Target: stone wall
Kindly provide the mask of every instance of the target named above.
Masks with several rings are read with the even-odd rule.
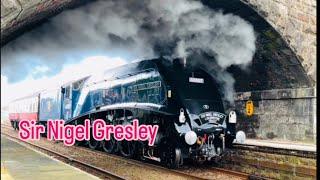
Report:
[[[295,141],[301,142],[314,143],[316,142],[316,93],[314,88],[302,88],[300,89],[291,89],[271,90],[247,92],[240,92],[235,94],[235,106],[238,116],[238,130],[244,130],[248,138],[265,139],[271,139]],[[250,117],[247,116],[245,110],[245,102],[250,99],[254,104],[254,115]]]
[[[316,81],[316,0],[240,0],[245,3],[246,3],[254,9],[270,23],[281,35],[298,56],[304,68],[308,74],[312,79]]]
[[[316,157],[306,157],[291,155],[287,155],[275,153],[270,153],[264,152],[254,151],[250,149],[235,149],[228,154],[222,162],[221,165],[224,168],[231,169],[239,172],[243,172],[252,175],[260,176],[273,179],[316,179]]]

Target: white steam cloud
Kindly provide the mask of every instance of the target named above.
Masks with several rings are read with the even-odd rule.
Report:
[[[18,80],[24,77],[12,71],[13,67],[26,69],[27,64],[35,64],[39,67],[45,66],[52,68],[44,73],[48,73],[55,69],[59,70],[66,61],[90,54],[99,53],[105,53],[109,56],[118,56],[128,59],[140,59],[162,55],[187,57],[195,52],[202,52],[212,57],[211,62],[218,65],[211,67],[210,61],[205,63],[197,59],[191,59],[198,64],[205,64],[209,71],[214,71],[215,77],[223,86],[224,99],[233,103],[234,79],[225,69],[231,65],[238,65],[245,67],[250,64],[255,52],[255,36],[253,28],[249,23],[237,16],[230,14],[224,14],[220,11],[214,11],[199,1],[187,0],[139,0],[135,1],[123,0],[107,0],[94,2],[73,10],[66,11],[51,19],[49,23],[45,24],[3,47],[1,64],[6,75],[13,80]],[[28,57],[29,62],[24,61]]]

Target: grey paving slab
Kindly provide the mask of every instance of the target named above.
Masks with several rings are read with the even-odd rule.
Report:
[[[1,135],[1,175],[5,179],[26,180],[30,179],[35,180],[39,179],[44,180],[53,180],[66,179],[85,180],[98,179],[98,178],[71,166],[38,152],[30,149]]]

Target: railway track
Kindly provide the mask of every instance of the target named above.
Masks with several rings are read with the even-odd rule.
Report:
[[[317,154],[316,152],[301,150],[290,150],[281,148],[269,147],[255,145],[241,144],[234,144],[234,148],[238,149],[247,150],[252,150],[258,152],[270,153],[274,154],[295,156],[300,157],[311,158],[316,159]]]
[[[245,173],[234,171],[226,169],[214,167],[210,167],[204,170],[209,171],[210,171],[214,173],[222,173],[231,175],[235,177],[238,177],[242,179],[263,179],[260,177],[256,176]],[[166,168],[161,166],[149,163],[147,163],[132,159],[126,159],[122,157],[116,156],[118,155],[109,154],[107,155],[115,159],[123,161],[131,161],[129,162],[137,166],[141,166],[141,165],[150,167],[159,169],[163,169],[164,171],[168,171],[169,169]],[[93,151],[101,155],[105,155],[105,153],[98,150],[94,150],[79,146],[81,147],[77,147],[82,149],[85,151]],[[182,173],[187,175],[190,176],[190,174],[183,172],[181,172],[181,170],[169,170],[177,173]],[[194,176],[195,178],[199,178],[199,176]],[[200,179],[208,179],[206,178],[201,178],[200,176]]]
[[[68,147],[68,149],[72,149],[81,153],[79,154],[86,154],[95,153],[91,157],[100,156],[98,157],[104,156],[117,162],[122,162],[122,164],[129,164],[144,170],[148,169],[150,173],[155,170],[163,173],[159,176],[170,174],[174,174],[183,179],[222,179],[220,178],[215,178],[216,174],[222,174],[229,175],[228,178],[221,178],[226,179],[232,177],[232,179],[268,179],[264,177],[270,177],[269,172],[278,171],[278,175],[281,173],[286,174],[294,174],[293,177],[309,177],[312,179],[316,177],[316,171],[313,159],[314,160],[317,154],[316,152],[300,150],[293,150],[277,148],[255,145],[235,144],[231,153],[225,160],[225,162],[222,166],[223,168],[212,167],[212,165],[196,167],[197,166],[188,166],[187,164],[178,170],[171,170],[163,167],[152,161],[140,161],[138,160],[125,158],[114,154],[108,154],[100,150],[94,150],[81,146],[76,146]],[[10,134],[17,136],[17,132],[12,129],[11,125],[7,123],[5,124],[1,123],[2,129],[7,129]],[[241,170],[242,165],[252,168],[249,170]],[[282,162],[286,162],[287,164],[278,163],[273,161],[274,158]],[[238,172],[238,171],[248,172],[250,174]],[[277,179],[278,176],[270,176]],[[45,138],[42,139],[47,142],[51,142],[45,140]],[[293,162],[299,161],[299,163],[294,163]],[[231,170],[228,169],[235,169],[237,171]],[[66,148],[60,145],[60,147]],[[295,159],[296,157],[301,159]],[[253,175],[258,174],[259,176]],[[139,172],[139,170],[134,172]],[[291,161],[293,164],[290,164]]]
[[[79,160],[75,157],[71,157],[39,145],[33,143],[20,140],[16,135],[16,131],[12,130],[11,125],[5,124],[1,124],[2,128],[6,129],[11,132],[5,132],[3,131],[0,133],[14,140],[45,152],[47,154],[52,155],[56,158],[80,168],[88,172],[99,176],[104,178],[111,179],[129,179],[126,177],[122,176],[110,171],[100,167],[95,166],[81,160]],[[107,156],[112,159],[133,165],[145,170],[146,169],[160,171],[167,174],[172,174],[183,179],[212,179],[209,177],[202,176],[198,174],[205,174],[204,172],[192,174],[181,170],[174,170],[168,169],[158,165],[142,162],[137,160],[124,158],[116,155],[111,154],[107,154],[103,152],[96,150],[92,150],[84,147],[78,146],[67,147],[70,148],[74,148],[75,151],[82,151],[83,153],[96,155],[96,157]],[[210,172],[212,174],[226,174],[234,179],[249,179],[249,174],[218,168],[212,167],[205,169],[206,173]],[[9,133],[15,132],[15,136]]]

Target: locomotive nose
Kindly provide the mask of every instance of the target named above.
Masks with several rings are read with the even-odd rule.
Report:
[[[205,132],[203,130],[199,133],[198,131],[196,141],[192,147],[193,147],[191,151],[190,152],[198,158],[203,159],[210,160],[215,157],[218,157],[222,155],[225,149],[225,138],[224,129],[219,127],[215,127],[217,128],[211,128]]]

